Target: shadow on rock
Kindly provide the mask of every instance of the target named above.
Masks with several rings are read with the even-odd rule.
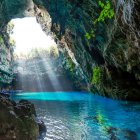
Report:
[[[45,124],[42,120],[37,119],[36,121],[39,127],[39,140],[44,140],[44,139],[46,135],[47,130]]]

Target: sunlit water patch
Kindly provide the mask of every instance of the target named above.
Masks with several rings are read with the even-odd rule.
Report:
[[[89,93],[79,92],[33,92],[31,93],[25,93],[13,94],[11,98],[15,100],[27,99],[34,103],[35,105],[38,116],[41,119],[45,122],[47,128],[47,132],[46,136],[43,140],[140,140],[140,104],[138,103],[128,102],[116,101],[98,96]]]

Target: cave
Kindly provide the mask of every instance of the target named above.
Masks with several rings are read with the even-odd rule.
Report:
[[[128,23],[126,17],[125,13],[122,15],[116,12],[116,17],[118,17],[118,21],[113,21],[118,24],[117,27],[113,26],[112,27],[113,19],[108,20],[106,19],[105,23],[103,22],[98,23],[96,26],[89,22],[85,22],[85,18],[90,21],[90,15],[93,19],[97,17],[93,13],[89,13],[90,9],[88,7],[90,2],[81,2],[81,3],[69,1],[68,3],[64,0],[60,2],[56,1],[34,1],[28,0],[20,2],[12,0],[11,2],[5,1],[1,2],[1,20],[0,27],[1,33],[5,31],[3,30],[11,19],[29,17],[36,17],[37,22],[41,25],[42,30],[44,31],[46,35],[49,35],[55,40],[62,55],[61,59],[64,64],[63,67],[68,70],[70,69],[69,63],[72,63],[71,69],[73,69],[70,75],[75,78],[72,79],[79,89],[84,90],[93,91],[93,93],[96,88],[98,90],[100,95],[107,95],[112,98],[123,99],[127,99],[129,95],[124,97],[119,95],[114,97],[112,93],[115,90],[112,88],[117,86],[119,91],[121,86],[119,84],[123,78],[118,79],[117,82],[112,82],[115,72],[110,69],[110,66],[115,68],[118,72],[123,74],[125,72],[134,75],[135,79],[135,84],[132,85],[139,85],[139,38],[138,31],[136,30],[137,22],[134,24]],[[93,72],[95,67],[100,67],[102,73],[102,77],[107,79],[97,79],[100,81],[96,86],[96,83],[92,83],[94,78]],[[133,13],[129,13],[129,17],[133,16],[137,18],[139,12],[138,10]],[[124,33],[127,26],[135,30],[130,31],[128,29],[125,35]],[[93,8],[95,11],[95,13],[99,13],[97,7],[93,4]],[[134,87],[137,92],[135,98],[139,96],[139,88]],[[8,47],[8,43],[5,38],[4,40]],[[112,7],[117,4],[117,3],[112,3]],[[119,17],[123,16],[121,22]],[[125,93],[131,95],[133,91],[129,93]],[[110,85],[106,84],[106,80]],[[131,84],[131,80],[126,82],[130,82],[130,86]],[[130,19],[134,21],[135,23],[135,19]],[[134,37],[131,36],[135,33]],[[117,2],[121,5],[122,3]],[[83,14],[87,13],[87,15]],[[93,30],[95,27],[95,31]],[[89,32],[91,29],[91,33]],[[82,12],[85,11],[85,13]],[[110,30],[107,29],[110,28]]]
[[[0,113],[0,126],[3,128],[0,131],[0,139],[26,140],[47,139],[75,139],[77,140],[84,139],[88,140],[93,139],[118,139],[139,139],[139,111],[140,92],[139,88],[140,84],[140,37],[139,22],[140,20],[139,1],[129,0],[130,1],[118,0],[114,1],[110,0],[105,1],[81,0],[18,0],[1,0],[0,3]],[[38,56],[31,58],[28,57],[21,69],[16,74],[15,69],[20,68],[16,65],[17,59],[14,55],[15,45],[10,35],[12,32],[13,26],[10,21],[15,19],[34,18],[40,26],[43,32],[46,36],[50,36],[57,45],[58,55],[52,53],[48,59],[42,55],[48,53],[44,50],[40,54],[37,49]],[[36,68],[47,71],[45,66],[49,61],[53,61],[54,65],[47,75],[36,74]],[[121,126],[121,122],[124,126],[128,121],[133,122],[132,126],[128,123],[125,127]],[[103,131],[98,130],[95,132],[96,127],[94,123]],[[34,67],[27,70],[33,63],[36,63]],[[55,78],[51,81],[50,75],[55,75]],[[63,125],[57,122],[63,122],[68,125]],[[56,127],[62,126],[59,132]],[[27,73],[24,75],[23,69],[26,69]],[[29,75],[31,71],[35,71],[33,75]],[[56,81],[56,75],[61,74]],[[134,118],[132,117],[133,113],[136,114]],[[57,81],[62,85],[58,86]],[[127,115],[129,118],[122,118]],[[78,128],[78,123],[82,126]],[[85,128],[89,127],[90,131]],[[41,63],[37,64],[39,60]],[[92,124],[90,127],[88,123]],[[90,110],[93,110],[92,114]],[[42,119],[40,122],[38,119]]]
[[[20,90],[33,92],[38,91],[42,92],[45,91],[66,91],[77,90],[72,81],[70,83],[69,74],[69,73],[65,71],[66,70],[62,68],[61,63],[59,52],[57,45],[50,35],[46,35],[42,30],[40,25],[37,22],[35,17],[27,17],[25,18],[15,19],[10,21],[8,24],[13,24],[13,30],[11,34],[11,38],[16,41],[14,52],[14,72],[15,76],[13,81],[12,82],[12,86],[13,90]]]

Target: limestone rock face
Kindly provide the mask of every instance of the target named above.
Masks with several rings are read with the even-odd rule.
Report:
[[[13,18],[17,18],[15,17],[21,18],[25,16],[33,16],[34,14],[34,5],[32,0],[22,0],[24,1],[16,0],[9,0],[11,1],[5,0],[1,0],[0,5],[1,5],[0,12],[0,24],[5,23]]]
[[[0,23],[0,29],[2,30],[4,25],[12,18],[28,16],[29,15],[33,15],[37,17],[37,21],[41,24],[42,28],[47,34],[51,34],[55,39],[58,44],[61,55],[62,61],[63,66],[70,71],[75,83],[83,89],[89,90],[93,91],[94,87],[98,90],[100,95],[111,97],[117,99],[140,100],[139,92],[140,80],[140,30],[139,26],[140,18],[140,13],[139,8],[140,4],[139,0],[133,1],[121,1],[123,0],[109,1],[107,4],[103,1],[98,2],[93,0],[58,0],[60,1],[52,0],[32,0],[34,1],[26,0],[21,1],[13,0],[10,1],[6,0],[2,0],[0,3],[1,7],[0,12],[1,16]],[[107,12],[105,14],[105,7]]]
[[[133,1],[127,2],[128,1],[123,2],[119,0],[114,2],[110,1],[109,9],[113,11],[114,16],[108,18],[104,16],[104,21],[100,19],[103,9],[99,3],[91,0],[83,1],[73,0],[75,1],[69,1],[63,0],[57,2],[53,0],[49,1],[42,0],[42,2],[37,0],[33,1],[38,5],[42,6],[47,10],[50,15],[52,19],[52,25],[51,30],[56,36],[65,56],[64,63],[66,68],[71,69],[71,71],[74,75],[76,83],[79,84],[83,80],[86,84],[82,84],[81,87],[85,87],[88,89],[93,90],[94,85],[98,90],[100,95],[111,97],[117,99],[140,100],[139,92],[140,80],[139,78],[140,74],[140,36],[139,34],[140,30],[138,25],[140,20],[138,6],[140,4],[138,0],[134,3]],[[107,4],[102,2],[105,8]],[[79,77],[83,77],[83,79],[76,78]],[[78,75],[77,77],[76,77],[76,70]]]
[[[13,58],[13,46],[11,44],[8,32],[8,28],[10,28],[10,25],[8,25],[3,29],[4,30],[0,32],[0,87],[4,87],[4,85],[10,84],[12,80],[13,76],[13,68],[12,70],[13,66],[12,68]]]

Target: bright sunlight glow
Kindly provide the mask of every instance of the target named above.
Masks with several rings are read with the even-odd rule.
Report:
[[[11,36],[16,42],[15,54],[19,55],[22,54],[26,55],[27,54],[31,51],[32,48],[44,48],[48,49],[52,46],[56,45],[54,41],[55,40],[52,40],[50,36],[48,36],[42,31],[41,27],[37,22],[35,17],[25,17],[27,18],[19,19],[14,19],[11,21],[14,25],[13,34]]]

